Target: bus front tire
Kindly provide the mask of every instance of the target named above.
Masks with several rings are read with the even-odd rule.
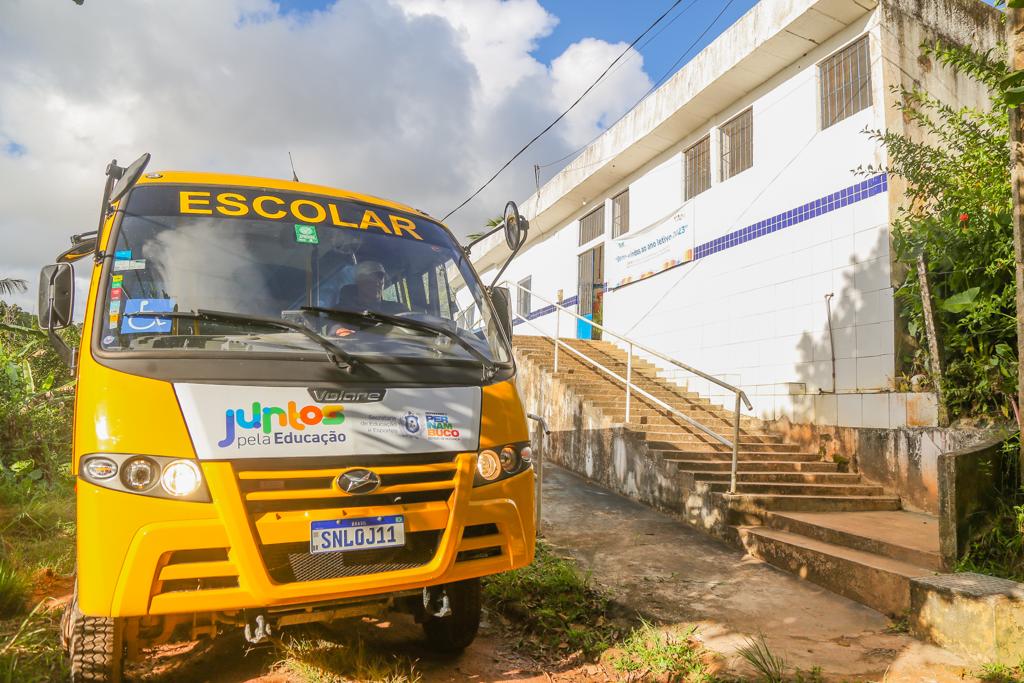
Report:
[[[66,632],[71,637],[68,646],[71,663],[71,683],[119,683],[121,679],[123,656],[123,624],[121,619],[106,617],[91,617],[83,615],[79,608],[76,593],[66,610]]]
[[[476,578],[445,585],[451,613],[444,617],[427,616],[422,625],[428,642],[437,650],[449,653],[459,653],[472,643],[478,633],[481,614],[481,582]]]

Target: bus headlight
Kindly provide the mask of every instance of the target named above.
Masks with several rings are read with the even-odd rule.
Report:
[[[113,459],[100,456],[98,457],[93,457],[85,461],[83,468],[90,479],[97,480],[106,480],[116,475],[118,471],[118,465]]]
[[[180,497],[188,496],[196,492],[202,483],[202,477],[198,466],[193,461],[185,460],[177,460],[166,466],[161,477],[161,483],[164,489],[173,496]]]
[[[474,486],[481,486],[502,480],[522,473],[532,467],[532,452],[528,442],[522,442],[503,445],[495,448],[482,450],[478,455],[477,464],[477,473],[475,479]]]
[[[505,472],[512,472],[516,470],[519,464],[519,457],[516,451],[516,449],[511,446],[506,446],[501,450],[499,458],[502,468]]]
[[[210,495],[198,462],[194,460],[164,456],[109,453],[84,454],[79,463],[79,477],[89,483],[112,490],[159,498],[199,502],[211,502]]]
[[[143,492],[153,487],[159,478],[159,468],[157,464],[145,457],[136,457],[127,461],[121,469],[121,480],[125,487],[136,492]]]
[[[499,460],[498,456],[493,450],[485,450],[480,452],[477,462],[477,469],[478,473],[484,480],[489,482],[496,480],[501,473],[502,469]]]

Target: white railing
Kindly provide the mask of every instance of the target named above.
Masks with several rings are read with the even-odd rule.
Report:
[[[632,394],[637,394],[681,419],[731,449],[732,456],[729,493],[735,493],[737,481],[738,457],[740,434],[741,402],[749,411],[753,408],[746,395],[741,389],[668,356],[643,345],[630,338],[615,332],[541,296],[520,284],[506,281],[501,286],[517,289],[528,294],[532,300],[537,299],[555,308],[555,332],[553,336],[547,333],[538,325],[526,318],[520,318],[543,336],[554,341],[554,373],[558,371],[559,349],[562,348],[623,385],[625,394],[625,424],[630,422]],[[731,440],[652,395],[632,381],[633,353],[636,349],[699,377],[734,394],[733,434]],[[579,320],[626,344],[627,348],[626,376],[622,376],[560,339],[560,318],[563,313]]]

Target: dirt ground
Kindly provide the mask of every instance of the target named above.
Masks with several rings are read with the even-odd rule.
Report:
[[[719,655],[720,672],[745,678],[753,674],[735,653],[752,636],[763,635],[774,652],[783,656],[792,667],[808,671],[820,666],[824,680],[961,682],[974,680],[972,668],[952,654],[894,631],[891,622],[879,613],[771,567],[659,513],[608,492],[553,466],[545,469],[544,536],[559,552],[572,556],[615,601],[640,611],[646,618],[665,625],[694,625],[702,645]],[[429,651],[419,627],[406,615],[392,615],[390,621],[349,623],[342,628],[357,628],[372,651],[400,654],[413,662],[413,670],[427,683],[456,682],[612,681],[621,678],[605,665],[572,661],[542,661],[517,646],[499,615],[485,613],[480,636],[460,657],[445,656]],[[284,668],[281,651],[271,645],[254,647],[246,644],[240,633],[230,633],[210,642],[174,644],[146,652],[145,661],[127,672],[131,680],[159,683],[167,681],[204,681],[210,683],[281,683],[308,680]],[[66,596],[71,586],[56,579],[40,589],[40,595]]]

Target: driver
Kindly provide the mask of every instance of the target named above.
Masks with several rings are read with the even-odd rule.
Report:
[[[343,287],[339,293],[338,305],[343,308],[358,310],[367,310],[392,315],[408,311],[400,303],[383,300],[383,292],[387,279],[385,270],[381,263],[371,260],[364,260],[357,264],[355,275],[355,283]]]

